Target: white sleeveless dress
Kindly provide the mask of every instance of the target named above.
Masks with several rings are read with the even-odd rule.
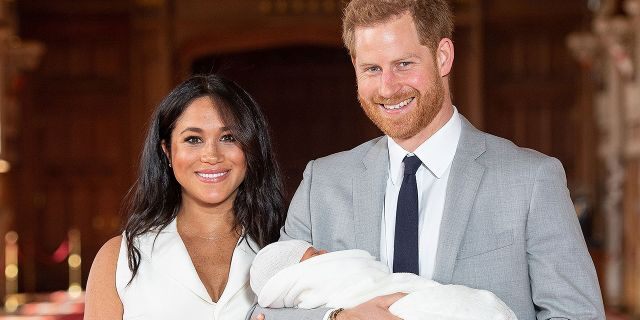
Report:
[[[140,267],[134,280],[128,285],[131,275],[127,261],[127,249],[124,237],[121,244],[116,273],[116,288],[123,305],[124,313],[123,319],[143,319],[164,320],[186,319],[238,320],[245,319],[247,313],[254,303],[255,297],[249,285],[249,269],[258,248],[257,244],[250,239],[246,241],[240,241],[233,252],[228,281],[219,301],[213,302],[199,278],[184,244],[177,231],[175,218],[155,239],[155,233],[148,233],[141,237],[138,242],[141,255]]]

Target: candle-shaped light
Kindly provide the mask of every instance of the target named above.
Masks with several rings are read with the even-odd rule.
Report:
[[[6,284],[5,293],[5,310],[8,312],[14,312],[18,306],[18,301],[16,297],[16,294],[18,290],[18,234],[14,231],[8,231],[5,236],[5,286]]]
[[[81,281],[82,277],[81,264],[81,236],[79,230],[75,229],[71,229],[68,233],[69,247],[69,255],[67,259],[69,268],[69,286],[68,291],[69,295],[73,298],[79,298],[82,292]]]

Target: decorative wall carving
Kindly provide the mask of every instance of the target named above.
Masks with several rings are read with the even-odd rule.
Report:
[[[639,182],[635,168],[640,160],[640,78],[637,73],[640,66],[640,0],[606,0],[604,1],[590,1],[589,5],[594,11],[593,26],[591,32],[573,34],[568,39],[568,44],[577,59],[596,81],[595,86],[597,90],[593,94],[593,103],[597,117],[597,122],[600,132],[598,152],[606,171],[604,180],[605,194],[603,209],[606,227],[605,248],[605,279],[602,285],[607,305],[627,308],[640,314],[640,294],[628,288],[638,288],[640,284],[640,252],[640,242],[636,236],[640,228],[637,224],[640,204],[636,190]]]
[[[0,160],[4,160],[9,162],[17,157],[15,150],[10,144],[15,141],[18,130],[16,123],[18,105],[15,94],[18,78],[21,71],[31,70],[36,67],[43,52],[43,46],[39,43],[31,41],[23,41],[18,37],[17,32],[16,20],[13,1],[1,0],[0,3]]]
[[[10,171],[12,164],[19,160],[19,155],[17,142],[20,131],[18,125],[20,113],[20,104],[18,100],[18,94],[23,80],[20,73],[36,68],[44,49],[41,43],[30,41],[24,41],[18,38],[15,8],[15,1],[1,0],[0,5],[0,239],[2,239],[13,223],[15,208],[13,187],[15,186],[13,176]],[[0,277],[0,297],[5,295],[4,277]],[[0,261],[5,261],[4,246],[0,251]]]

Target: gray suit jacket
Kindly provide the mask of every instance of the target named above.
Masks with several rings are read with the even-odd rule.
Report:
[[[493,292],[512,308],[519,319],[604,319],[602,299],[593,263],[588,253],[566,185],[565,174],[560,161],[532,150],[517,147],[512,142],[478,131],[463,117],[462,133],[450,172],[433,279],[444,284],[460,284]],[[303,179],[291,203],[280,240],[294,238],[312,242],[315,247],[332,251],[357,248],[366,250],[379,257],[380,231],[388,169],[387,137],[382,137],[367,142],[351,150],[312,161],[307,165]],[[257,309],[256,313],[263,312],[268,320],[287,319],[321,319],[322,311],[304,312]]]

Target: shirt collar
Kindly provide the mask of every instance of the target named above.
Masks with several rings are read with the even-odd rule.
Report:
[[[425,141],[415,150],[414,154],[421,160],[423,164],[436,178],[440,179],[453,160],[461,133],[461,122],[460,115],[454,105],[454,111],[452,117],[435,134]],[[389,161],[389,175],[394,186],[402,181],[403,169],[402,161],[409,152],[405,150],[391,138],[388,139]]]

